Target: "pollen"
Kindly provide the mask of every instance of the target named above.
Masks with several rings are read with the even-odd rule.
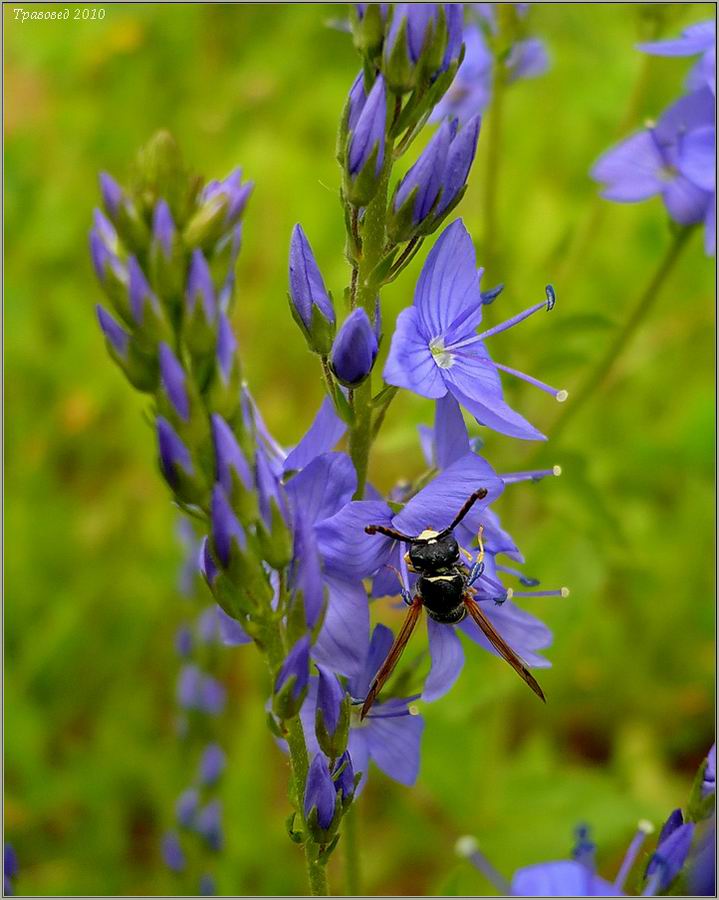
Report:
[[[562,469],[560,465],[554,465],[552,468],[552,474],[557,477],[561,475],[562,473]]]
[[[449,369],[453,365],[454,359],[454,355],[445,348],[443,337],[439,337],[431,340],[429,344],[429,348],[432,355],[437,366],[442,369]]]
[[[408,711],[411,716],[418,716],[419,714],[419,710],[417,706],[413,704],[408,707]]]
[[[561,597],[565,598],[569,596],[570,596],[570,589],[566,586],[561,588],[560,593]]]
[[[647,835],[651,834],[655,831],[655,827],[649,820],[645,819],[640,819],[637,825],[638,830]]]

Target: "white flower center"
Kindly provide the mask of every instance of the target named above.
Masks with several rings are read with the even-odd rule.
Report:
[[[448,369],[453,365],[454,359],[454,355],[449,351],[445,349],[443,337],[438,337],[431,340],[429,344],[429,348],[438,367],[444,369]]]

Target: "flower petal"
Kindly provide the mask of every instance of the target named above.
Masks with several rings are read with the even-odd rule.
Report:
[[[414,300],[421,332],[430,339],[444,335],[458,318],[466,321],[466,332],[471,333],[481,321],[482,307],[474,246],[470,236],[460,218],[448,226],[442,233],[429,254],[418,279]]]
[[[303,468],[317,456],[321,454],[332,450],[336,444],[346,431],[346,424],[337,416],[330,398],[325,398],[321,405],[319,410],[308,431],[293,450],[289,454],[284,463],[284,471],[299,470]]]
[[[597,896],[621,896],[621,890],[598,876],[587,866],[573,859],[539,864],[522,868],[516,871],[512,879],[511,890],[513,896],[568,897]]]
[[[325,573],[351,580],[360,580],[373,574],[386,562],[391,550],[392,541],[379,535],[367,535],[364,530],[367,524],[391,525],[392,513],[386,503],[377,501],[354,501],[349,503],[333,517],[323,520],[315,526],[319,549],[324,561]]]
[[[552,641],[552,634],[549,628],[538,619],[507,600],[500,605],[488,600],[481,603],[482,610],[499,633],[514,651],[530,666],[540,668],[551,667],[551,663],[533,651],[549,646]],[[496,655],[496,652],[472,619],[465,619],[459,626],[469,638]]]
[[[349,503],[356,488],[356,474],[350,458],[345,453],[325,453],[313,460],[286,483],[286,490],[295,508],[306,520],[314,523],[332,516]]]
[[[693,224],[704,220],[706,213],[706,206],[710,201],[711,195],[697,186],[686,178],[680,175],[666,184],[663,193],[663,198],[668,211],[672,219],[678,223],[684,225]]]
[[[316,643],[313,648],[313,658],[318,662],[329,667],[335,672],[349,676],[357,674],[364,664],[366,650],[369,640],[369,606],[366,591],[360,582],[353,583],[336,577],[326,576],[325,583],[329,590],[329,599],[325,619]]]
[[[445,695],[451,688],[459,676],[464,664],[464,654],[461,642],[453,626],[437,623],[428,616],[427,623],[431,661],[431,670],[426,680],[422,697],[426,701],[431,702]]]
[[[415,307],[410,307],[403,310],[398,317],[383,375],[386,382],[395,386],[402,387],[429,398],[438,398],[444,396],[447,391],[442,375],[429,348],[429,337],[422,333]]]
[[[478,489],[483,487],[487,489],[487,496],[477,502],[474,507],[484,508],[502,492],[504,484],[485,460],[473,453],[468,453],[453,463],[410,500],[401,512],[393,518],[393,527],[409,535],[416,535],[428,527],[439,531],[448,526],[471,494]]]
[[[471,451],[467,429],[459,405],[454,397],[450,393],[436,401],[435,412],[434,437],[436,462],[440,469],[445,469],[458,459]]]
[[[685,135],[680,141],[679,166],[683,175],[689,179],[696,185],[706,191],[714,191],[716,183],[716,132],[714,126],[707,126],[697,129]]]
[[[410,786],[415,783],[419,771],[420,757],[420,741],[424,726],[424,720],[419,715],[408,715],[395,718],[368,718],[365,730],[370,757],[385,774],[402,784]]]
[[[455,366],[450,371],[451,375],[450,390],[459,403],[475,416],[478,422],[500,433],[527,440],[546,440],[545,436],[520,415],[509,407],[500,395],[485,393],[478,389],[477,381]]]
[[[348,748],[355,773],[361,772],[362,776],[355,792],[355,796],[358,796],[366,784],[368,775],[369,765],[369,749],[367,736],[365,728],[351,728],[349,733],[348,744]],[[314,731],[314,718],[311,726]]]
[[[626,139],[603,154],[595,164],[590,173],[593,179],[606,185],[601,195],[607,199],[622,202],[636,202],[660,193],[662,186],[660,174],[664,162],[654,139],[649,131],[645,130]]]
[[[374,628],[361,672],[349,681],[350,694],[356,699],[363,699],[369,690],[370,683],[384,661],[392,645],[394,638],[392,631],[386,626],[379,624]]]

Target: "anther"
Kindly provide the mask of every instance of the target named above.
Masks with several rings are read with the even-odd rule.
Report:
[[[562,473],[562,469],[560,465],[554,465],[552,468],[552,474],[557,477],[561,475]]]
[[[514,591],[512,588],[508,588],[506,592],[505,600],[511,600],[514,595]]]
[[[561,389],[555,394],[555,398],[558,402],[562,403],[566,401],[569,395],[567,390]]]
[[[413,704],[408,707],[408,712],[411,716],[415,716],[419,715],[419,710],[417,706]]]
[[[458,839],[455,845],[455,853],[460,857],[465,858],[469,858],[478,851],[479,848],[477,840],[471,835],[464,835]]]
[[[547,298],[547,311],[551,311],[554,307],[556,303],[556,294],[554,289],[551,284],[545,287],[545,291]]]
[[[561,588],[560,593],[561,597],[564,598],[568,597],[570,594],[570,589],[566,586]]]

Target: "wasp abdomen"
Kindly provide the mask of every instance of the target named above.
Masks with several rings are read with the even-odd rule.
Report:
[[[423,575],[418,578],[416,589],[429,616],[436,621],[443,624],[455,624],[461,621],[466,615],[466,609],[463,602],[463,597],[466,586],[466,578],[456,569],[446,574],[429,576]]]

